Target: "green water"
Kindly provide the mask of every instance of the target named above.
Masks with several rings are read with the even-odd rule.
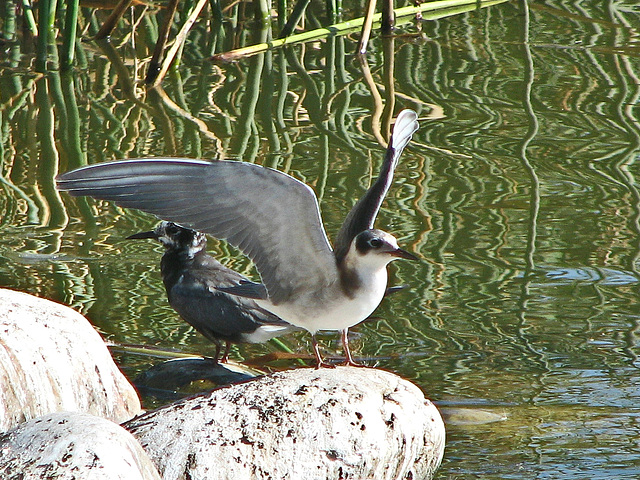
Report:
[[[0,198],[0,285],[61,301],[83,312],[108,340],[207,354],[213,347],[181,322],[167,304],[159,274],[160,245],[123,240],[128,235],[154,226],[154,217],[55,192],[53,176],[83,164],[141,156],[176,156],[243,159],[283,170],[310,184],[318,195],[330,237],[380,166],[386,112],[408,107],[418,111],[422,125],[402,159],[377,225],[395,234],[405,248],[424,257],[423,263],[395,262],[390,269],[392,281],[412,286],[384,301],[371,320],[353,329],[352,344],[356,357],[409,378],[444,409],[482,409],[505,419],[490,423],[474,418],[449,423],[447,449],[437,479],[640,479],[640,339],[640,189],[638,185],[640,66],[640,8],[634,1],[577,2],[510,3],[401,29],[391,46],[374,37],[369,56],[370,77],[351,54],[356,47],[352,37],[329,40],[249,58],[236,64],[216,65],[202,59],[233,44],[238,38],[230,28],[213,35],[198,23],[185,48],[181,66],[164,80],[164,92],[147,92],[135,82],[143,76],[144,65],[133,59],[150,51],[152,26],[142,21],[133,46],[125,28],[114,35],[112,49],[90,42],[91,22],[78,56],[81,65],[70,76],[33,74],[31,52],[21,41],[0,44],[0,161],[3,194]],[[130,377],[160,361],[156,358],[116,352],[124,370]],[[227,247],[211,239],[210,249],[236,268],[251,274],[251,266]],[[238,361],[275,351],[274,344],[236,347],[231,356]],[[309,353],[309,337],[302,333],[282,339],[294,352]],[[329,352],[340,351],[335,333],[321,337]]]

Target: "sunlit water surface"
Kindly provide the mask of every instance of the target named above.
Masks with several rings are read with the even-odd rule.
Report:
[[[371,320],[353,329],[353,350],[370,365],[398,373],[414,382],[448,414],[448,444],[438,479],[640,479],[639,261],[640,251],[639,164],[640,7],[633,1],[509,3],[476,12],[402,28],[393,45],[395,64],[392,72],[381,39],[375,38],[368,58],[373,84],[351,54],[356,44],[340,38],[220,66],[201,60],[220,48],[201,25],[190,38],[180,68],[164,81],[165,93],[147,93],[134,83],[141,73],[122,31],[116,41],[117,55],[87,40],[80,49],[80,67],[70,77],[33,75],[20,42],[5,44],[0,63],[0,139],[3,194],[0,198],[0,285],[53,299],[83,312],[106,338],[117,343],[149,345],[208,355],[213,347],[179,319],[168,306],[159,275],[160,245],[123,240],[130,234],[153,227],[156,218],[107,203],[74,198],[55,192],[53,176],[86,163],[152,155],[242,159],[281,169],[310,184],[318,194],[329,236],[335,235],[344,216],[378,170],[383,149],[377,141],[373,89],[386,109],[412,108],[420,112],[421,128],[403,157],[377,225],[396,234],[404,247],[423,256],[423,263],[396,262],[390,269],[392,282],[412,287],[385,300]],[[160,359],[115,350],[123,369],[131,378]],[[248,262],[213,238],[209,249],[237,269],[253,274]],[[278,350],[276,345],[238,346],[231,356],[239,361]],[[303,333],[282,339],[293,352],[309,353],[309,336]],[[329,352],[340,352],[336,334],[321,336]],[[150,47],[139,39],[138,51]],[[395,96],[387,82],[392,74]]]

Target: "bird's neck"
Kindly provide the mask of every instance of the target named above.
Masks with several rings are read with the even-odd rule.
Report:
[[[203,257],[208,255],[202,250],[195,251],[189,250],[178,250],[172,249],[165,252],[161,260],[161,274],[167,290],[176,283],[184,273],[185,270],[191,268],[202,261]]]
[[[348,298],[356,298],[362,291],[372,292],[383,291],[386,289],[387,277],[387,272],[386,265],[372,265],[353,258],[351,252],[345,257],[344,261],[338,264],[340,283],[343,291]]]

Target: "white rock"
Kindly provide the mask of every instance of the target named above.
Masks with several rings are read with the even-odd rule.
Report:
[[[159,480],[160,476],[148,456],[133,436],[120,426],[108,420],[83,413],[65,412],[57,412],[23,423],[11,431],[0,436],[0,478],[7,480],[39,480],[45,478],[54,478],[58,480],[76,479],[91,480]]]
[[[140,412],[140,402],[134,389],[118,369],[101,337],[84,317],[68,307],[24,293],[0,289],[0,432],[9,430],[19,423],[51,412],[62,411],[84,412],[103,417],[119,423],[128,419]]]
[[[135,435],[154,461],[165,480],[190,479],[301,479],[429,479],[442,459],[445,436],[444,425],[438,411],[416,386],[393,374],[381,370],[349,367],[339,367],[334,369],[297,369],[279,373],[223,388],[167,406],[134,419],[123,425]]]

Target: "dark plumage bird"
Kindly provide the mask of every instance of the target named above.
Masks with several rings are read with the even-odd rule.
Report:
[[[166,248],[161,260],[161,273],[171,307],[188,323],[216,345],[215,360],[226,364],[231,343],[262,343],[274,337],[297,329],[257,305],[254,300],[223,292],[217,288],[238,286],[249,281],[246,277],[222,264],[206,252],[206,235],[170,222],[161,222],[154,230],[131,235],[127,239],[156,239]],[[222,342],[226,344],[221,358]]]
[[[58,188],[76,196],[83,195],[114,201],[120,206],[139,209],[226,240],[253,260],[263,283],[245,283],[223,290],[229,293],[255,299],[256,304],[291,324],[311,332],[318,367],[325,365],[320,354],[315,335],[320,330],[341,330],[347,364],[356,365],[351,356],[348,343],[348,328],[366,319],[380,303],[386,291],[388,263],[398,258],[417,259],[414,255],[400,248],[392,235],[374,228],[374,222],[390,185],[401,153],[418,127],[416,112],[405,110],[398,115],[378,178],[348,214],[339,232],[333,249],[325,233],[316,196],[310,187],[286,174],[254,164],[230,161],[205,161],[185,159],[137,159],[93,165],[60,175],[57,179]]]

